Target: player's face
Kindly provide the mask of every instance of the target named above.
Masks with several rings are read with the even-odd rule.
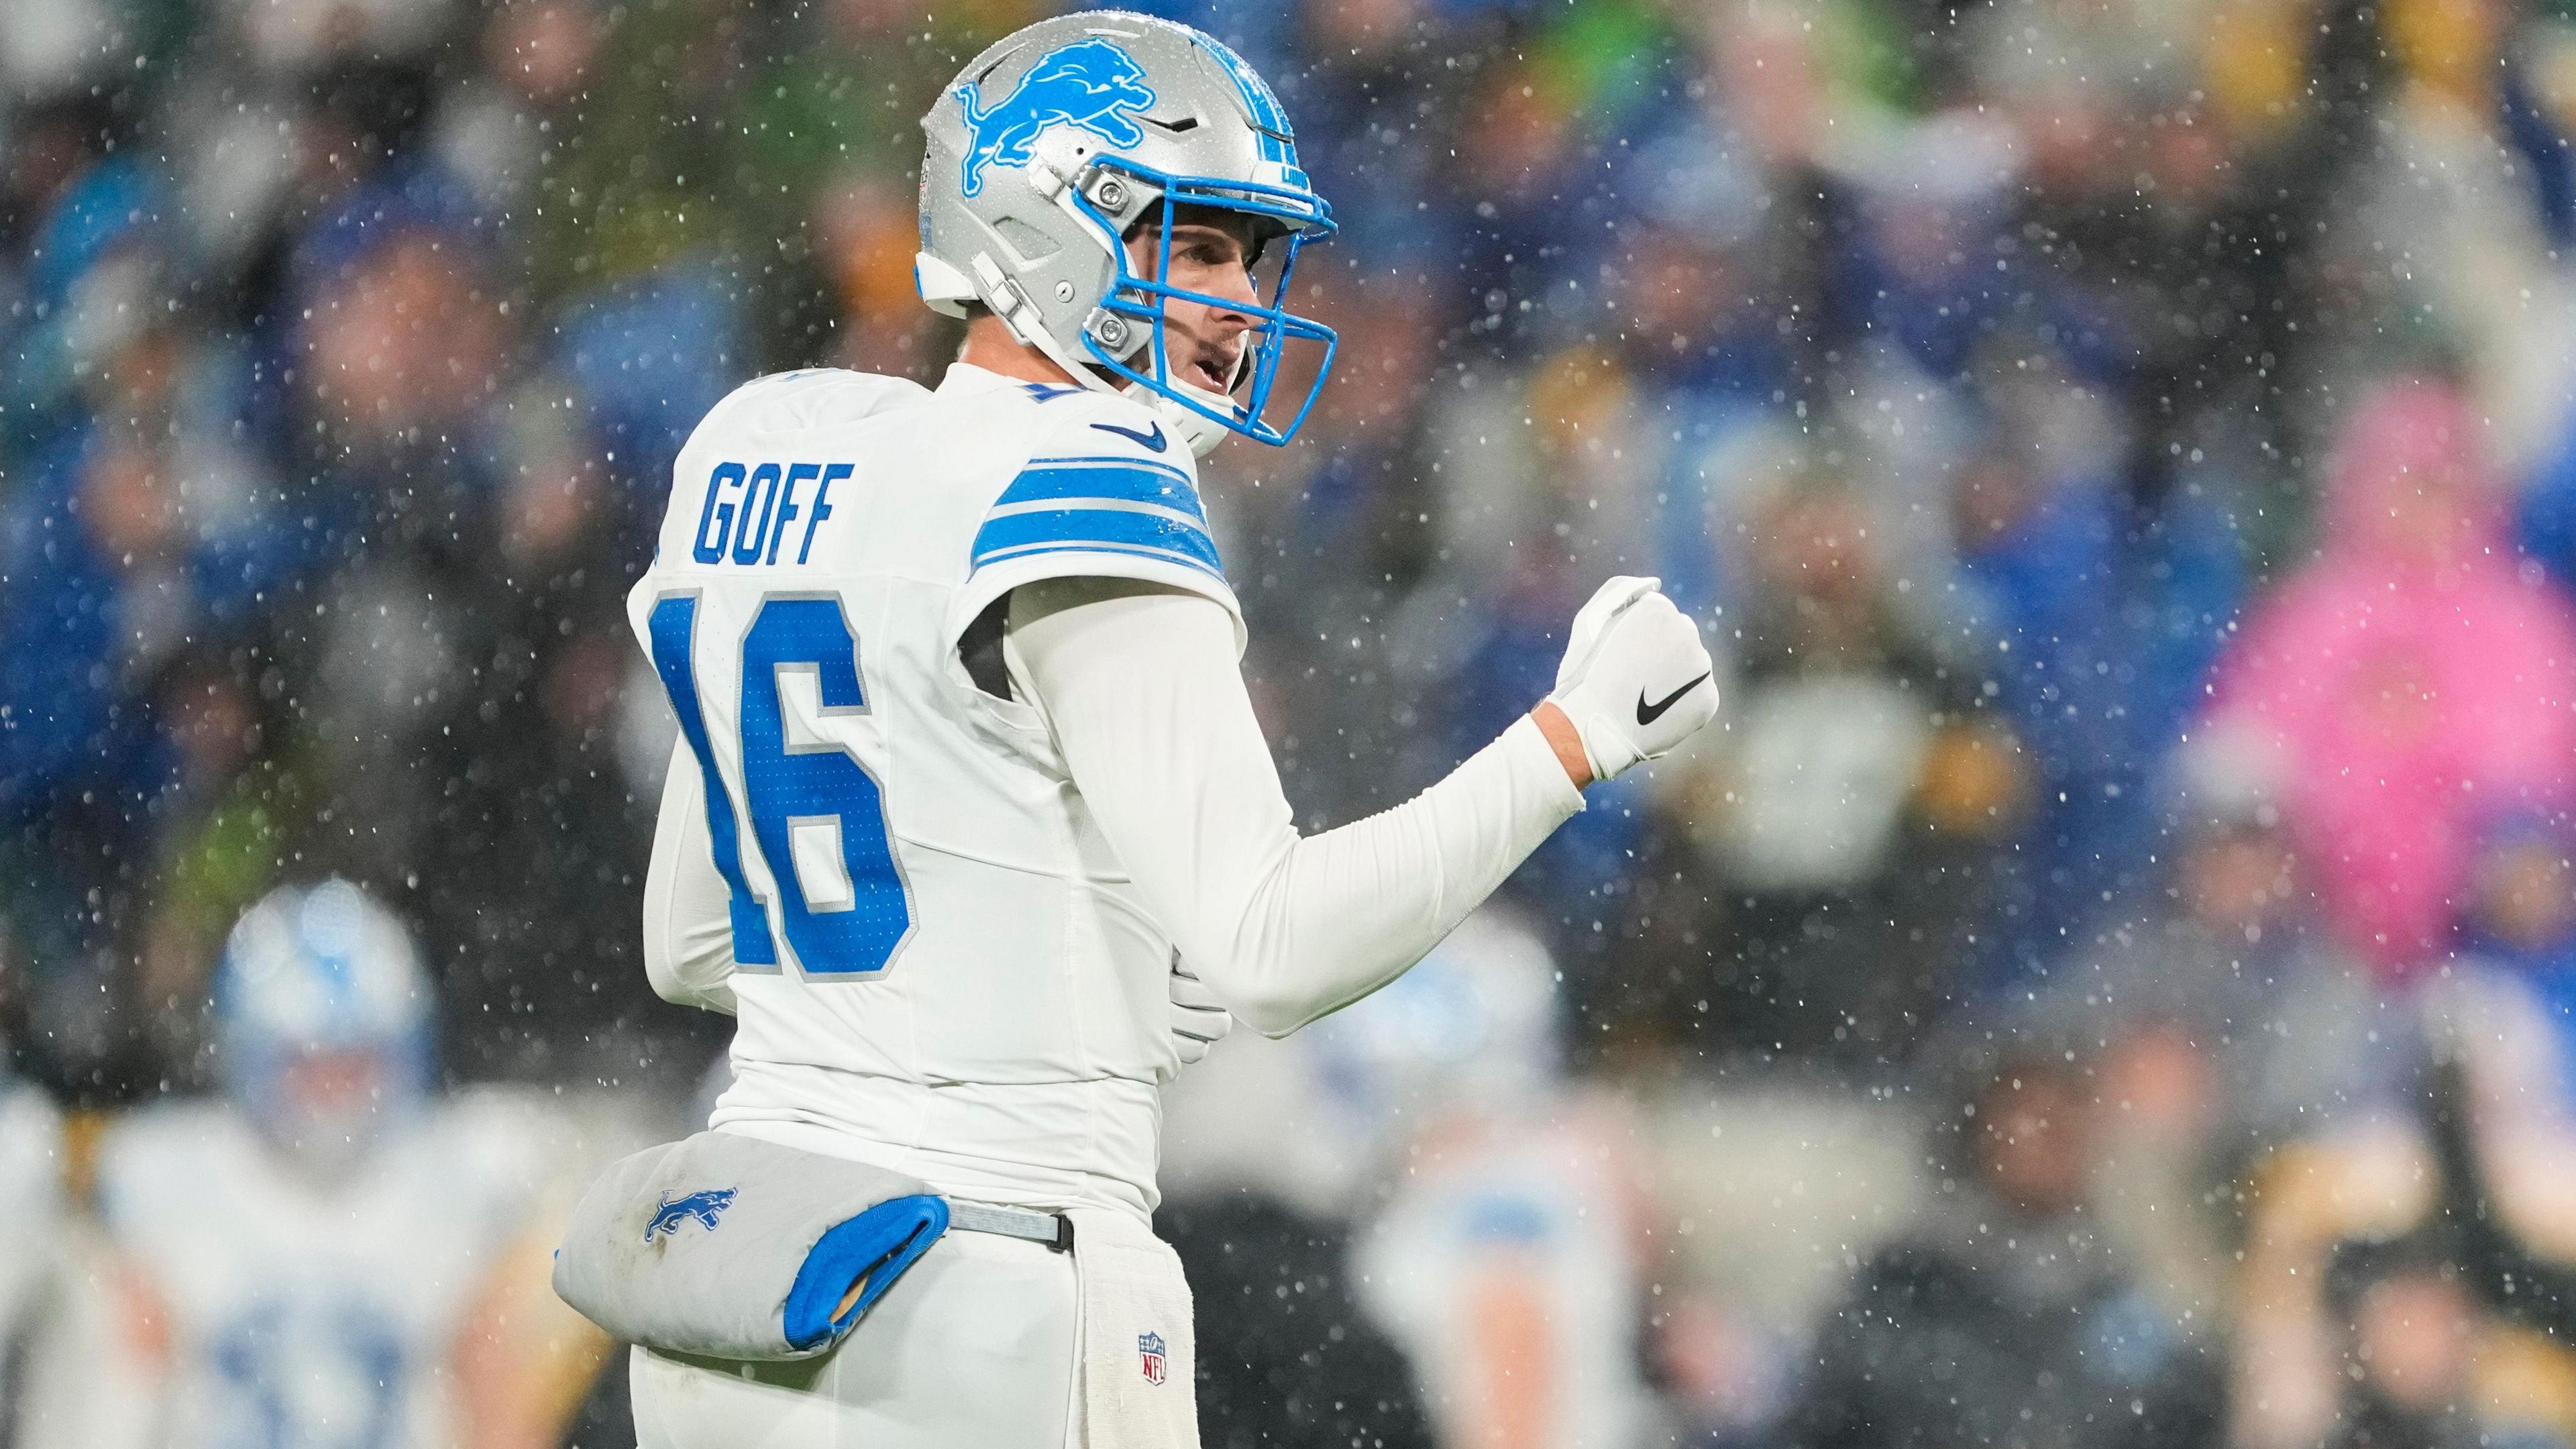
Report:
[[[1259,254],[1249,217],[1213,209],[1181,208],[1171,228],[1170,277],[1154,278],[1162,253],[1153,226],[1140,227],[1128,241],[1132,265],[1139,274],[1182,289],[1249,306],[1260,296],[1254,273]],[[1169,364],[1173,377],[1217,393],[1231,393],[1254,321],[1250,314],[1238,307],[1167,298],[1164,309]]]
[[[326,1176],[336,1175],[364,1156],[382,1124],[388,1080],[383,1061],[376,1052],[361,1050],[314,1050],[298,1054],[282,1064],[271,1099],[260,1123],[277,1145],[306,1170]]]

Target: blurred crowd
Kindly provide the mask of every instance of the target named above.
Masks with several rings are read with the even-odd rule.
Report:
[[[1293,445],[1230,444],[1204,467],[1211,518],[1254,633],[1246,671],[1305,823],[1351,820],[1431,781],[1548,689],[1564,622],[1605,574],[1657,574],[1717,646],[1726,708],[1698,747],[1603,788],[1488,911],[1399,986],[1288,1042],[1228,1041],[1171,1089],[1165,1226],[1193,1269],[1210,1444],[1878,1446],[2576,1446],[2576,650],[2576,8],[2555,0],[1167,0],[1271,78],[1343,231],[1298,271],[1296,305],[1340,329],[1338,372]],[[30,1224],[0,1256],[0,1443],[622,1443],[605,1349],[526,1305],[551,1202],[615,1141],[682,1130],[725,1023],[653,1001],[637,958],[637,898],[673,725],[622,617],[680,440],[714,399],[758,373],[827,364],[937,379],[958,339],[912,292],[917,117],[966,56],[1044,8],[1018,0],[17,0],[0,6],[0,1182]],[[325,1313],[196,1322],[152,1264],[224,1258],[132,1204],[235,1171],[328,1229],[423,1174],[470,1208],[434,1314],[370,1338]],[[243,912],[280,886],[324,955],[360,899],[407,941],[425,1017],[291,1076],[308,1108],[408,1091],[437,1107],[324,1162],[284,1143],[325,1135],[230,1062],[219,962]],[[499,1414],[395,1415],[364,1390],[402,1375]],[[191,1392],[232,1408],[89,1421],[93,1369],[120,1404]],[[178,1145],[217,1119],[267,1125],[192,1168]]]

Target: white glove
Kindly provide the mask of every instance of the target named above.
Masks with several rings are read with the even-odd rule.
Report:
[[[1659,579],[1616,575],[1605,583],[1576,615],[1551,698],[1574,724],[1595,778],[1605,780],[1644,760],[1663,756],[1714,717],[1718,704],[1712,661],[1692,621],[1659,592]]]
[[[1230,1013],[1220,1005],[1196,975],[1185,968],[1175,954],[1168,979],[1170,1002],[1169,1026],[1182,1066],[1194,1064],[1203,1058],[1213,1044],[1232,1030],[1234,1021]]]

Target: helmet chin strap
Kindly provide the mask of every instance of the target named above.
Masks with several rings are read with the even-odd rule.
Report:
[[[1230,429],[1138,383],[1130,383],[1122,391],[1151,410],[1179,436],[1195,458],[1204,459],[1229,435]],[[1221,411],[1233,411],[1234,403],[1231,397],[1172,378],[1167,385],[1187,394],[1204,406]]]
[[[1195,458],[1204,459],[1229,435],[1229,428],[1138,383],[1129,383],[1124,392],[1151,409],[1180,436]],[[1229,413],[1238,411],[1230,392],[1221,393],[1175,377],[1166,379],[1166,384],[1214,412]],[[1229,383],[1239,387],[1250,367],[1250,348],[1238,353]]]

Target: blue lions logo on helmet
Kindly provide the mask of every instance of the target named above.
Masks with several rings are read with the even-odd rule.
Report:
[[[980,89],[971,81],[955,88],[970,136],[961,179],[963,195],[974,198],[981,190],[983,169],[989,165],[1026,166],[1032,159],[1032,145],[1047,128],[1069,124],[1087,130],[1115,148],[1140,144],[1144,134],[1125,112],[1150,107],[1157,98],[1136,61],[1115,43],[1094,36],[1048,54],[1035,65],[1008,96],[988,107],[979,107]]]

